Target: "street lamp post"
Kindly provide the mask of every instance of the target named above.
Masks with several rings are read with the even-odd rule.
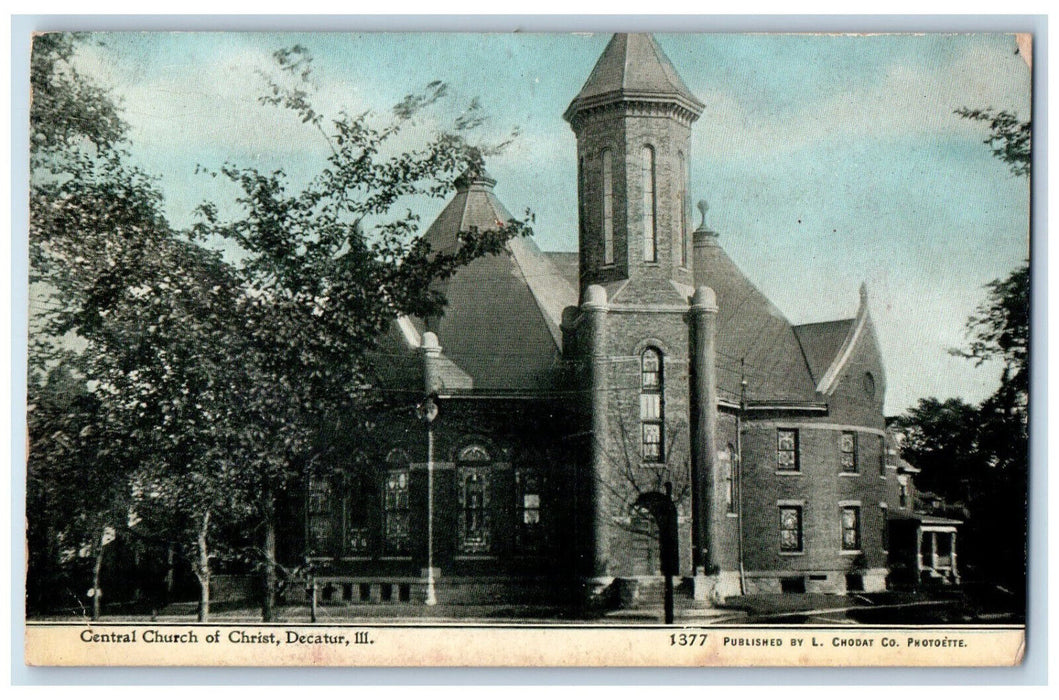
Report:
[[[428,548],[427,587],[425,605],[432,606],[437,604],[435,585],[435,573],[433,557],[434,543],[433,529],[434,483],[434,440],[432,424],[438,414],[438,407],[433,397],[428,397],[419,407],[420,416],[426,425],[427,435],[428,516],[427,529]]]

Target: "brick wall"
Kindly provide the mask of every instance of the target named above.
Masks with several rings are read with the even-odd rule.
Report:
[[[686,166],[690,143],[690,128],[678,120],[644,112],[624,113],[616,106],[583,121],[578,134],[578,157],[583,166],[582,202],[581,279],[582,291],[588,284],[599,284],[628,278],[635,283],[640,276],[657,280],[674,280],[690,286],[692,282],[690,263],[690,230],[683,237],[688,248],[688,265],[684,268],[679,247],[685,176],[680,167],[680,155],[684,154]],[[644,265],[643,228],[644,202],[642,194],[642,149],[647,144],[654,149],[655,177],[655,226],[657,242],[657,263]],[[603,153],[607,149],[612,159],[614,262],[612,266],[604,266],[603,215]],[[649,297],[639,293],[632,296],[643,303],[652,303]]]

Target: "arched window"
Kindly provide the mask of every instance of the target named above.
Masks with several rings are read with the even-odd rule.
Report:
[[[345,479],[344,520],[344,554],[362,556],[370,553],[372,537],[372,524],[375,498],[374,479],[367,474],[358,471],[347,475]]]
[[[688,167],[683,153],[678,153],[678,162],[681,180],[680,199],[680,221],[678,235],[678,241],[680,256],[681,266],[687,268],[688,264],[687,229],[688,212],[690,207],[688,185],[689,180],[688,171]]]
[[[642,169],[641,176],[643,192],[643,224],[644,246],[644,260],[648,262],[657,262],[657,244],[655,216],[656,211],[655,194],[655,159],[654,149],[650,146],[644,146],[642,150]]]
[[[612,155],[610,150],[606,149],[601,154],[603,171],[602,178],[602,211],[603,233],[603,261],[605,265],[614,264],[613,202],[613,188]]]
[[[410,478],[408,457],[403,451],[395,450],[386,457],[387,467],[383,486],[384,546],[385,554],[393,556],[406,556],[410,554],[410,503],[409,494]]]
[[[459,451],[457,470],[457,483],[459,506],[459,516],[458,535],[459,551],[463,554],[482,554],[492,552],[492,533],[491,490],[492,470],[489,464],[491,458],[486,449],[478,445],[471,445]]]
[[[312,556],[328,556],[332,554],[333,540],[333,521],[334,517],[332,495],[332,485],[329,479],[320,475],[310,474],[308,479],[306,511],[307,517],[307,555]]]
[[[660,462],[664,460],[663,440],[664,436],[663,375],[663,361],[661,353],[656,348],[646,348],[641,355],[641,384],[640,407],[642,431],[642,454],[644,462]]]

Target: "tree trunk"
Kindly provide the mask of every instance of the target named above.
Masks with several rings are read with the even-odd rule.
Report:
[[[164,590],[162,604],[163,608],[167,607],[171,601],[174,587],[175,575],[174,561],[175,557],[174,544],[170,542],[167,549],[167,569],[164,584]]]
[[[199,622],[207,622],[209,617],[210,597],[210,571],[208,541],[207,537],[210,517],[210,511],[206,510],[202,516],[197,536],[197,560],[194,568],[200,587],[200,594],[197,618]]]
[[[266,517],[264,550],[265,560],[265,587],[262,608],[262,621],[267,622],[273,622],[276,592],[276,535],[274,519],[271,514]]]
[[[106,543],[106,533],[107,527],[105,525],[100,528],[99,538],[96,549],[92,586],[93,590],[92,603],[92,620],[99,620],[101,616],[101,599],[102,595],[100,586],[101,578],[101,572]]]

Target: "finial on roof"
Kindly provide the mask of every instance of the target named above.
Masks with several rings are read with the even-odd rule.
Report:
[[[455,179],[454,184],[458,191],[463,191],[468,189],[475,185],[490,189],[496,184],[496,180],[485,170],[484,162],[478,153],[473,154],[468,166],[462,174]]]
[[[704,234],[714,238],[718,237],[718,234],[707,226],[706,221],[706,215],[709,209],[709,206],[707,201],[703,199],[696,204],[701,216],[700,224],[694,233],[699,234]]]
[[[862,304],[867,302],[868,294],[868,290],[866,282],[862,282],[859,288],[859,297]]]

